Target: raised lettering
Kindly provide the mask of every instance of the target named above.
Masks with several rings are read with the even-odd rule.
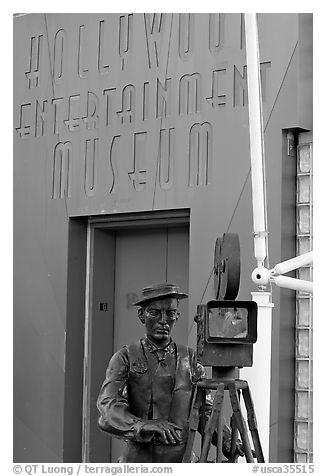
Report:
[[[48,110],[47,105],[48,107],[48,102],[47,100],[43,101],[43,105],[42,107],[40,103],[37,99],[36,102],[36,108],[35,129],[35,137],[45,136],[46,132],[47,114]]]
[[[109,72],[109,65],[105,65],[102,63],[104,63],[103,59],[104,53],[103,53],[105,41],[104,40],[105,33],[104,30],[104,20],[99,21],[99,28],[98,49],[98,70],[100,74],[105,74]]]
[[[212,92],[211,97],[206,98],[208,102],[212,107],[214,109],[220,107],[224,107],[226,103],[226,95],[224,94],[219,94],[221,93],[220,88],[221,90],[220,85],[222,77],[224,77],[226,73],[226,68],[221,68],[223,69],[214,70],[212,73]]]
[[[20,107],[20,112],[19,125],[16,129],[21,138],[27,138],[31,133],[30,115],[31,107],[31,103],[26,103],[28,104],[22,104]]]
[[[105,113],[106,119],[106,126],[112,125],[111,124],[111,118],[113,117],[112,102],[111,97],[112,99],[113,94],[116,90],[116,88],[109,88],[111,89],[106,89],[103,91],[103,95],[106,96],[106,115]]]
[[[243,106],[248,104],[248,98],[247,75],[247,68],[245,65],[243,68],[243,76],[234,64],[234,78],[233,89],[234,87],[233,96],[233,107],[239,106]]]
[[[64,54],[66,38],[66,34],[64,29],[59,29],[55,35],[54,44],[53,69],[53,74],[54,82],[57,84],[61,83],[63,79],[64,69]]]
[[[85,145],[85,173],[84,188],[86,196],[91,197],[95,195],[96,191],[97,173],[98,151],[98,146],[99,138],[90,140],[86,140]]]
[[[110,155],[109,159],[111,171],[112,171],[112,183],[110,188],[109,193],[114,193],[117,191],[118,173],[117,163],[118,157],[118,143],[121,136],[119,135],[113,137],[110,148]]]
[[[217,55],[223,47],[224,45],[225,19],[225,13],[220,13],[216,14],[212,12],[209,16],[209,48],[212,55]]]
[[[80,25],[79,28],[79,33],[78,54],[78,74],[80,78],[85,78],[87,77],[88,69],[84,69],[83,59],[85,52],[84,54],[85,34],[85,25]]]
[[[133,14],[126,14],[120,16],[119,21],[119,55],[121,59],[122,63],[122,70],[124,70],[126,60],[128,56],[132,51],[133,24]]]
[[[172,87],[171,89],[172,82],[170,78],[165,79],[165,86],[162,85],[158,78],[157,81],[157,87],[156,110],[156,118],[161,117],[166,117],[171,115],[172,101],[172,93],[171,95]]]
[[[25,72],[25,75],[27,79],[28,89],[39,87],[40,81],[39,82],[40,66],[40,62],[41,52],[43,44],[42,40],[44,35],[40,35],[37,37],[31,37],[30,47],[29,66],[29,71]]]
[[[133,170],[130,172],[128,172],[129,177],[133,184],[134,189],[137,191],[143,191],[146,187],[146,171],[145,167],[146,149],[147,132],[134,133],[133,155],[134,159]]]
[[[142,119],[143,121],[148,119],[149,115],[149,82],[145,82],[143,86],[143,92],[142,111]]]
[[[194,13],[179,13],[179,55],[182,60],[188,60],[192,56],[194,49]]]
[[[160,187],[165,190],[170,189],[173,184],[174,153],[175,147],[175,128],[170,128],[168,129],[162,129],[160,132],[160,138],[159,161],[159,179]]]
[[[200,111],[201,94],[201,77],[199,73],[194,73],[191,75],[187,74],[181,77],[179,84],[179,114],[187,114],[196,113]]]
[[[124,124],[129,124],[134,122],[135,114],[135,87],[132,85],[128,85],[123,88],[122,94],[122,100],[121,111],[118,111],[117,114],[121,121],[121,124],[126,125]]]
[[[72,144],[68,141],[64,143],[59,142],[54,149],[53,170],[52,197],[52,199],[62,198],[66,197],[70,197],[71,191],[71,179],[72,157]]]
[[[155,67],[159,67],[160,58],[160,54],[163,41],[165,25],[166,21],[166,14],[162,13],[156,13],[152,14],[148,13],[144,13],[144,18],[146,37],[147,48],[148,56],[148,60],[149,68]]]
[[[240,13],[240,48],[241,50],[245,48],[245,28],[244,13]]]
[[[262,101],[265,101],[267,98],[267,89],[268,91],[267,84],[267,70],[271,68],[271,62],[262,62],[264,63],[260,63],[260,69],[261,85]]]
[[[86,125],[87,130],[95,129],[98,127],[98,123],[99,117],[97,112],[99,108],[99,100],[96,94],[92,92],[88,91],[87,96],[87,112],[86,117],[83,117],[83,120]]]
[[[212,154],[213,132],[211,124],[207,122],[201,123],[203,124],[196,123],[190,128],[189,143],[189,187],[207,185],[211,182],[212,168]]]
[[[233,85],[234,89],[233,96],[233,106],[245,106],[248,102],[247,72],[247,67],[245,64],[243,67],[243,73],[242,75],[234,64],[234,81]],[[271,66],[271,62],[264,62],[260,64],[260,71],[261,87],[262,101],[265,101],[267,96],[267,71]]]
[[[61,126],[59,129],[59,123],[62,127],[64,111],[62,107],[61,107],[63,104],[64,98],[56,98],[52,100],[52,104],[54,105],[54,113],[53,122],[54,127],[53,130],[54,134],[59,134],[61,131]]]
[[[73,96],[69,96],[68,117],[68,119],[63,121],[66,124],[70,132],[77,131],[78,131],[80,126],[80,118],[79,107],[80,95],[71,95]]]

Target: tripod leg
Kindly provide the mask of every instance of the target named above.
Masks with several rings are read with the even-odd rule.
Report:
[[[191,459],[191,455],[193,447],[195,437],[199,422],[199,409],[201,401],[201,392],[198,391],[197,385],[194,389],[189,419],[189,423],[188,438],[186,447],[184,455],[181,463],[190,463]]]
[[[223,458],[222,445],[223,447],[223,423],[222,412],[221,410],[217,416],[216,431],[217,436],[216,449],[216,455],[215,462],[217,463],[221,463]],[[223,398],[224,396],[224,391],[223,393]]]
[[[242,415],[238,397],[237,392],[235,388],[235,384],[230,382],[229,387],[229,391],[232,408],[236,423],[241,437],[243,448],[247,463],[251,463],[255,462],[252,454],[250,442],[245,422]]]
[[[249,386],[248,386],[242,390],[243,397],[245,404],[247,412],[248,425],[251,432],[254,447],[256,454],[257,462],[264,463],[264,459],[263,452],[258,431],[256,417],[254,409],[254,406]]]
[[[217,388],[210,416],[206,425],[205,429],[203,442],[201,455],[199,461],[200,463],[207,462],[208,455],[211,444],[212,436],[217,427],[218,420],[220,416],[223,404],[224,394],[224,384],[220,383]],[[218,455],[220,455],[222,450],[220,450],[219,451],[219,447],[222,449],[222,433],[217,435],[217,447]]]
[[[204,435],[206,425],[207,421],[205,410],[206,408],[206,398],[207,396],[205,387],[204,389],[203,387],[202,392],[201,410],[200,414],[199,431],[201,435]],[[201,452],[203,445],[204,439],[202,436],[201,441]]]

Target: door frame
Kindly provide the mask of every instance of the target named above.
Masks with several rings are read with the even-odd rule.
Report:
[[[96,409],[94,398],[92,398],[94,386],[91,369],[92,365],[102,370],[103,379],[108,359],[108,354],[112,354],[114,329],[114,308],[110,309],[106,304],[114,299],[114,278],[110,286],[107,286],[107,270],[111,269],[114,276],[115,244],[115,232],[121,230],[185,226],[190,224],[190,209],[172,209],[170,210],[124,213],[102,216],[89,216],[87,226],[85,289],[85,316],[84,339],[83,377],[82,432],[81,444],[82,448],[82,462],[110,462],[110,447],[107,436],[98,431],[92,433]],[[101,330],[106,325],[106,332],[101,334],[112,335],[112,341],[106,344],[105,355],[99,354],[96,363],[92,354],[92,346],[101,335],[96,327],[97,322],[101,323]],[[95,292],[98,300],[104,296],[102,310],[93,307]],[[107,461],[97,461],[98,457],[97,453],[107,454]],[[95,435],[96,445],[92,444]],[[93,270],[96,269],[96,276]],[[98,387],[98,382],[94,385]]]

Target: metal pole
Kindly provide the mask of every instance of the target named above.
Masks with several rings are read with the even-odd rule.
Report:
[[[249,13],[245,15],[245,28],[246,46],[247,68],[248,96],[249,122],[250,144],[251,167],[252,189],[253,213],[254,237],[254,253],[259,267],[264,265],[263,264],[267,254],[266,245],[266,228],[264,174],[263,164],[264,150],[262,121],[261,98],[260,73],[258,37],[256,14]]]
[[[262,276],[266,274],[264,266],[264,261],[267,255],[266,210],[264,175],[264,144],[262,120],[259,51],[257,21],[256,14],[248,13],[245,17],[246,53],[247,61],[248,99],[250,146],[252,190],[253,212],[254,242],[254,252],[257,262],[256,275]],[[244,368],[241,372],[241,377],[250,381],[256,403],[257,416],[260,427],[263,450],[268,462],[269,446],[270,405],[271,359],[272,309],[273,305],[270,301],[271,293],[259,291],[252,294],[252,299],[258,303],[258,319],[257,323],[259,339],[255,346],[255,354],[260,357],[254,360],[253,368]],[[261,283],[256,282],[259,286]]]

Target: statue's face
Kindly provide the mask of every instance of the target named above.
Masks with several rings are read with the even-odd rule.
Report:
[[[175,298],[165,298],[152,301],[145,307],[138,310],[140,321],[145,325],[147,337],[152,341],[160,345],[164,344],[169,341],[172,330],[179,316],[178,307],[178,300]]]

